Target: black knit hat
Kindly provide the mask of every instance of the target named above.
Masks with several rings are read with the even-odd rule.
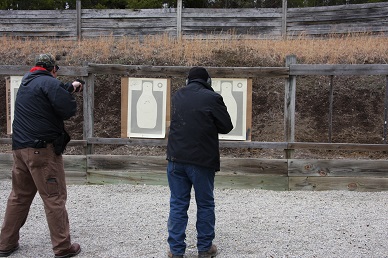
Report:
[[[194,67],[190,69],[188,76],[188,80],[201,79],[207,82],[210,77],[206,69],[202,67]]]

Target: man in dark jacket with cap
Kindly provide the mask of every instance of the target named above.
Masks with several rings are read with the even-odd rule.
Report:
[[[81,250],[80,245],[76,243],[71,244],[70,237],[68,216],[65,205],[67,197],[67,193],[62,155],[66,143],[70,140],[64,129],[64,121],[75,115],[76,111],[76,102],[71,93],[81,91],[82,85],[80,81],[64,84],[55,78],[59,68],[50,54],[39,54],[36,59],[35,65],[23,78],[16,97],[12,139],[12,144],[14,163],[12,171],[12,190],[9,197],[0,236],[0,257],[7,257],[19,248],[19,231],[26,221],[31,204],[38,191],[43,201],[52,244],[55,257],[60,258],[76,256]]]
[[[220,161],[218,133],[225,134],[230,132],[233,128],[229,114],[221,96],[211,88],[211,78],[204,67],[195,67],[189,70],[186,86],[177,91],[172,98],[171,121],[168,139],[167,152],[167,158],[168,162],[167,173],[170,190],[170,210],[168,222],[168,241],[170,249],[168,257],[183,257],[186,248],[185,237],[185,232],[188,221],[187,211],[189,207],[191,188],[194,187],[197,210],[197,241],[198,257],[216,257],[218,248],[212,243],[215,236],[215,219],[214,184],[215,172],[220,170]]]

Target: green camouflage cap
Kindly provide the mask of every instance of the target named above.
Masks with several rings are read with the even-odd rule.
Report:
[[[36,55],[35,61],[35,65],[41,65],[45,68],[54,67],[55,65],[55,61],[54,57],[50,54],[41,54],[37,56]]]

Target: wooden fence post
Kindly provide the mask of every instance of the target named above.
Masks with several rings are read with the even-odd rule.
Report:
[[[86,140],[93,137],[94,133],[94,74],[89,73],[87,78],[85,80],[85,87],[83,93],[83,113],[84,117],[83,134],[83,139]],[[87,144],[85,154],[93,154],[93,145],[89,144]],[[87,65],[87,62],[86,64],[83,65]]]
[[[82,39],[81,21],[82,12],[81,5],[81,0],[77,0],[76,3],[76,10],[77,18],[76,16],[77,24],[77,37],[78,41],[81,41]]]
[[[183,6],[182,4],[182,0],[178,0],[177,3],[177,32],[176,30],[177,35],[177,39],[180,41],[182,38],[182,10]]]
[[[332,75],[330,76],[329,93],[329,125],[328,140],[330,144],[332,141],[332,130],[333,112],[333,108],[334,90],[334,84],[333,86],[334,80],[334,75]]]
[[[282,18],[281,29],[282,39],[285,40],[287,39],[287,0],[283,0],[282,3]]]
[[[388,74],[386,77],[386,86],[384,107],[384,118],[383,135],[383,143],[386,144],[387,142],[387,128],[388,110]]]
[[[284,119],[285,141],[288,142],[294,142],[295,138],[295,110],[296,88],[296,76],[290,75],[285,81],[285,88]],[[286,67],[288,67],[292,64],[296,64],[297,60],[295,55],[290,55],[286,57]],[[293,156],[294,150],[286,149],[285,152],[285,158],[290,160]]]

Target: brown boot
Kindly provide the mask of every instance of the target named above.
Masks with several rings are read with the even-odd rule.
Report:
[[[77,255],[81,252],[81,248],[79,244],[77,243],[73,243],[69,249],[61,253],[55,254],[55,258],[64,258],[73,257]]]
[[[13,248],[6,250],[0,250],[0,257],[7,257],[9,256],[14,252],[19,249],[19,244],[16,244]]]
[[[168,251],[168,258],[182,258],[185,256],[183,255],[175,255],[170,252],[172,251]]]
[[[198,252],[198,258],[211,258],[216,257],[218,253],[217,246],[213,244],[209,250],[205,252]]]

